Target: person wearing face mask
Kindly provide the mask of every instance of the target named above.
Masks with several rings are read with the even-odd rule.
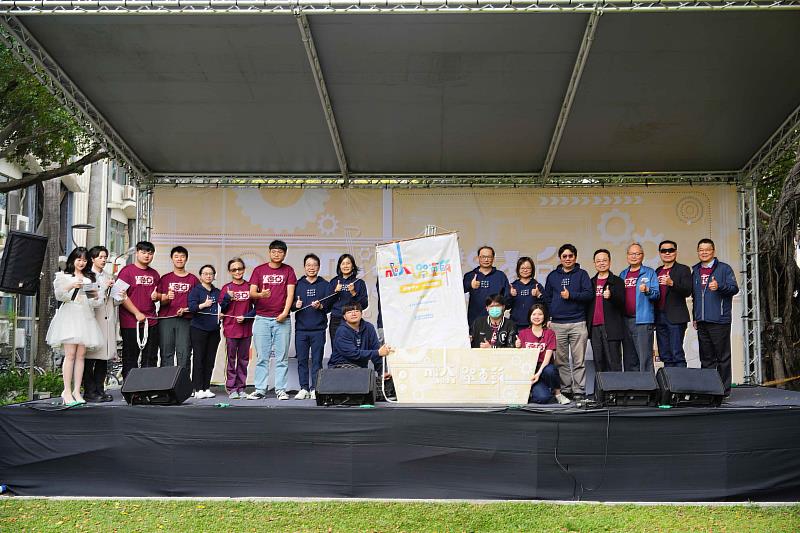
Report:
[[[475,319],[470,332],[471,344],[472,348],[515,348],[518,331],[517,327],[513,320],[504,318],[505,308],[505,298],[500,294],[493,294],[486,299],[485,304],[486,311],[488,316],[482,316]]]

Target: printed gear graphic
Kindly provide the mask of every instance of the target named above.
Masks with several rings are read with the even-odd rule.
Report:
[[[317,225],[321,234],[326,236],[333,235],[338,227],[338,221],[333,215],[327,214],[322,214],[318,219]]]
[[[602,240],[610,242],[616,245],[620,245],[629,241],[634,228],[628,213],[623,212],[617,209],[613,210],[602,214],[600,222],[597,227]],[[607,227],[610,221],[616,218],[622,220],[625,225],[624,231],[617,234],[611,234],[607,232]]]
[[[664,239],[664,233],[655,234],[655,235],[651,232],[650,228],[647,228],[644,234],[640,234],[636,233],[633,234],[633,240],[638,242],[643,245],[648,242],[657,245]]]

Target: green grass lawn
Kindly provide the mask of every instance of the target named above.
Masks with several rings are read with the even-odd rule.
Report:
[[[512,503],[475,504],[465,503],[407,503],[334,501],[314,502],[292,502],[111,500],[24,500],[8,498],[0,500],[0,531],[16,532],[31,531],[53,532],[90,531],[106,532],[163,531],[265,532],[314,531],[338,532],[347,531],[441,531],[458,532],[465,531],[606,532],[631,531],[654,532],[756,532],[760,533],[795,532],[800,530],[800,505],[785,507],[638,506],[571,505]]]

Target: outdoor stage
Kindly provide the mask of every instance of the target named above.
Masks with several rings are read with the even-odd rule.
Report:
[[[795,501],[800,499],[800,393],[753,387],[739,387],[721,408],[671,408],[580,409],[555,405],[515,408],[483,406],[404,406],[380,403],[374,408],[322,408],[309,401],[230,401],[230,407],[215,407],[216,402],[229,402],[225,396],[168,407],[130,407],[115,393],[115,402],[56,411],[52,400],[0,408],[0,481],[16,495],[61,496],[222,496],[531,499],[627,501]]]

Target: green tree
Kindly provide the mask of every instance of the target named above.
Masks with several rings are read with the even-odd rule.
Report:
[[[27,69],[16,59],[8,48],[0,46],[0,158],[19,164],[24,171],[22,179],[0,182],[0,193],[22,188],[76,172],[82,172],[84,166],[109,156],[81,126]],[[27,172],[26,156],[34,156],[45,170],[40,172]]]

